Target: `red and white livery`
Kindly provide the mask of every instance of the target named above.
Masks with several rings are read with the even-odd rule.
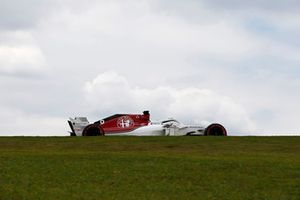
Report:
[[[227,136],[227,132],[225,128],[220,124],[216,123],[211,124],[207,126],[195,125],[185,125],[181,123],[174,119],[163,120],[156,122],[150,122],[150,116],[149,111],[144,111],[143,114],[116,114],[90,124],[86,117],[81,117],[69,118],[68,122],[71,129],[70,136],[112,136],[110,135],[120,136],[124,135],[125,136]]]

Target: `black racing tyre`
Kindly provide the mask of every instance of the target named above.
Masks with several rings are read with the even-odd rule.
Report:
[[[86,126],[83,131],[82,134],[82,136],[104,136],[104,132],[102,128],[98,126],[100,125],[96,124],[91,124],[87,126]]]
[[[220,124],[215,123],[210,125],[205,129],[204,135],[207,136],[227,136],[227,132],[225,128]]]

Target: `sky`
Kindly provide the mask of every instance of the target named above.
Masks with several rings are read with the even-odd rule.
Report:
[[[152,121],[172,117],[186,124],[205,124],[216,122],[223,124],[230,135],[281,135],[300,134],[300,67],[300,1],[292,0],[255,0],[246,2],[235,0],[109,0],[82,0],[0,0],[0,136],[24,135],[57,136],[68,135],[69,128],[67,122],[68,117],[85,116],[92,122],[116,113],[141,113],[145,110],[150,110]]]

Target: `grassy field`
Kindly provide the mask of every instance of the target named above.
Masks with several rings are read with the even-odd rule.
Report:
[[[274,200],[279,199],[300,200],[300,137],[51,137],[47,138],[31,137],[0,137],[0,199],[90,199],[226,199],[230,200],[241,199],[267,199]]]

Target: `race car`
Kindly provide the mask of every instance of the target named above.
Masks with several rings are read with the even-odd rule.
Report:
[[[172,118],[155,122],[150,122],[150,115],[149,111],[144,111],[143,114],[116,114],[105,118],[90,124],[86,117],[81,117],[69,118],[68,123],[71,129],[70,135],[73,136],[227,136],[227,131],[222,125],[217,123],[213,123],[207,126],[195,125],[185,125]]]

